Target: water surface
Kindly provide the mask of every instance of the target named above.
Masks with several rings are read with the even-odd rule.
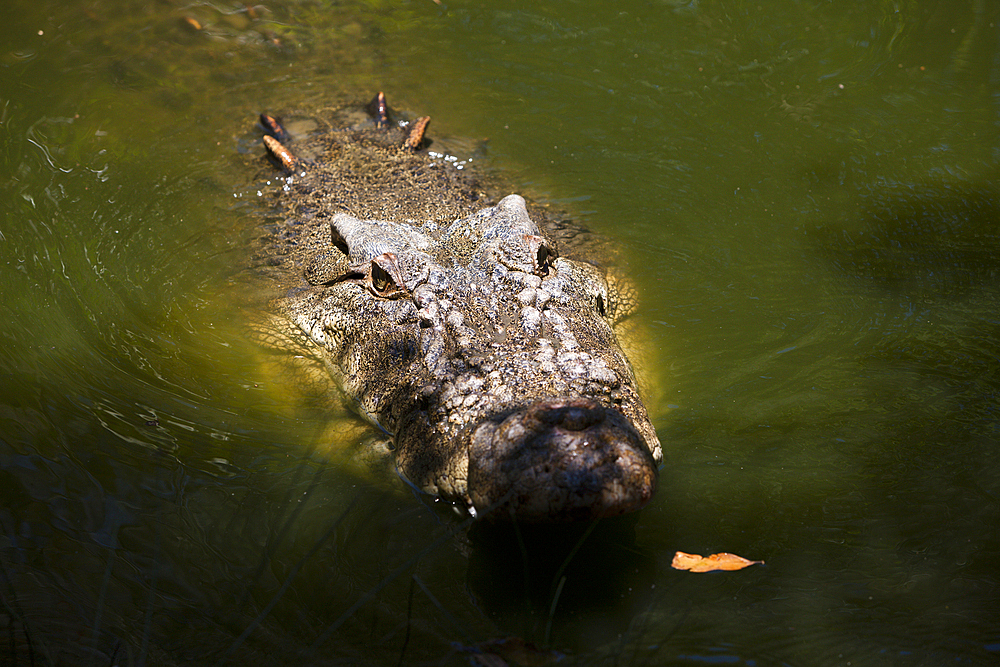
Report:
[[[1000,471],[997,460],[1000,353],[997,154],[1000,143],[1000,9],[994,1],[553,2],[277,2],[266,5],[14,1],[0,41],[0,295],[0,524],[3,655],[12,664],[469,664],[511,636],[539,646],[535,659],[574,664],[992,665],[1000,653]],[[658,393],[652,406],[666,455],[660,492],[633,524],[595,531],[566,567],[533,551],[526,562],[515,536],[483,536],[415,497],[397,481],[363,473],[333,442],[372,435],[339,410],[298,394],[270,370],[244,332],[255,294],[246,267],[270,186],[252,125],[257,111],[304,117],[333,102],[366,99],[380,89],[402,110],[433,116],[432,135],[451,150],[487,163],[516,191],[561,208],[620,244],[644,296],[641,318]],[[694,575],[669,568],[673,552],[731,552],[767,562],[739,573]]]

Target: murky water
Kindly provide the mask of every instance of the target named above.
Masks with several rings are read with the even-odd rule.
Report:
[[[990,0],[623,2],[278,2],[265,5],[14,1],[0,39],[0,313],[0,541],[0,662],[7,664],[483,664],[502,638],[519,637],[540,647],[529,659],[575,664],[988,665],[1000,658],[1000,466],[997,451],[1000,392],[1000,189],[996,184],[1000,128],[1000,6]],[[517,191],[560,206],[624,246],[644,295],[643,322],[656,362],[658,428],[667,455],[659,494],[633,525],[601,527],[564,567],[565,549],[524,536],[481,535],[420,502],[397,482],[361,474],[328,445],[330,428],[365,430],[296,394],[266,371],[244,333],[249,292],[245,252],[259,234],[258,190],[266,190],[252,127],[256,112],[306,113],[334,100],[365,98],[381,88],[402,108],[433,116],[433,136],[459,151],[484,152]],[[696,575],[670,569],[673,552],[731,552],[767,562],[742,572]]]

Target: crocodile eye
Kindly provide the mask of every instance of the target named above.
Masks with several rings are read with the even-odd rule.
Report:
[[[599,313],[603,317],[607,317],[606,311],[605,302],[602,294],[598,294],[596,298],[596,307]]]
[[[530,254],[525,259],[534,263],[530,270],[537,275],[543,276],[547,274],[552,260],[557,256],[555,251],[546,243],[545,238],[537,235],[529,234],[523,235],[523,240],[527,245],[527,249]],[[525,268],[518,267],[521,271]]]
[[[545,268],[545,264],[549,258],[549,249],[544,246],[538,246],[538,252],[535,257],[535,261],[539,268]]]
[[[540,271],[546,271],[548,267],[547,264],[549,258],[552,254],[549,248],[544,245],[540,245],[536,254],[536,265]]]
[[[394,253],[388,252],[371,260],[368,276],[368,287],[370,292],[376,296],[389,299],[400,298],[408,294],[400,268]]]
[[[371,283],[374,290],[383,295],[388,294],[396,290],[396,285],[390,274],[373,261],[371,264]]]

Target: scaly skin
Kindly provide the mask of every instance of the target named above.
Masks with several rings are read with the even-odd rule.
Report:
[[[392,124],[382,97],[376,127],[324,133],[302,147],[312,160],[296,157],[284,146],[269,148],[294,175],[281,204],[291,215],[264,251],[269,269],[286,293],[275,301],[276,310],[310,340],[313,350],[358,412],[392,436],[398,472],[417,487],[463,506],[476,515],[532,521],[583,520],[627,513],[646,505],[655,489],[661,447],[636,388],[634,373],[613,331],[632,305],[602,267],[557,253],[555,237],[572,247],[574,229],[535,212],[547,224],[540,228],[521,197],[513,194],[488,207],[478,183],[445,161],[418,150],[428,120],[422,119],[409,129]]]

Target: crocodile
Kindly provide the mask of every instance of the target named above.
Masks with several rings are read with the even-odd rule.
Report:
[[[293,142],[277,119],[262,114],[259,121],[270,169],[281,168],[281,187],[275,193],[279,222],[271,226],[259,255],[278,287],[261,339],[322,365],[351,407],[387,435],[387,447],[403,480],[478,517],[529,522],[582,521],[630,513],[646,505],[655,491],[662,450],[616,330],[634,309],[633,291],[615,268],[606,266],[594,235],[515,194],[494,198],[486,174],[455,158],[429,149],[426,118],[398,119],[381,93],[369,105],[332,110]]]

